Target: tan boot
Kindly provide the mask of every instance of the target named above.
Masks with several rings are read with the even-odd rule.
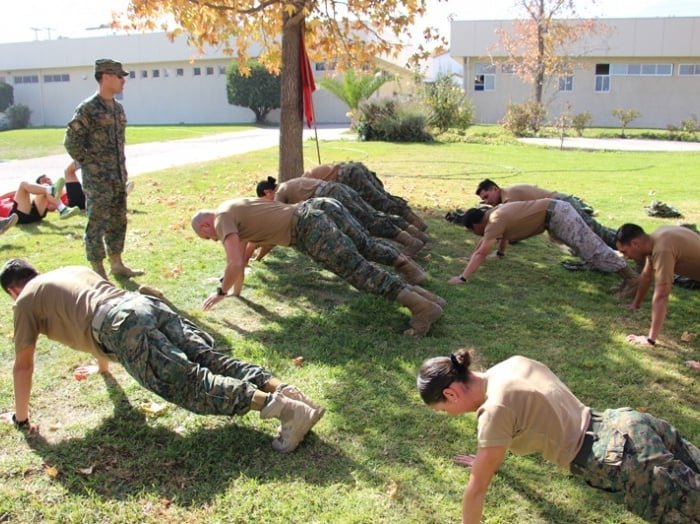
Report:
[[[419,266],[409,258],[404,255],[400,255],[394,264],[396,271],[400,273],[406,282],[410,284],[420,284],[426,280],[427,276]]]
[[[409,288],[414,291],[423,297],[438,305],[443,309],[447,306],[447,301],[441,297],[433,293],[428,290],[416,285],[413,285]]]
[[[636,294],[639,283],[639,275],[633,270],[627,266],[616,273],[623,278],[623,282],[617,291],[617,297],[620,299],[632,299]]]
[[[410,328],[403,332],[406,335],[418,337],[426,335],[433,323],[439,319],[443,312],[441,307],[435,303],[429,300],[407,287],[402,290],[397,297],[396,301],[410,310],[413,315],[409,324]]]
[[[103,261],[99,260],[101,261],[95,261],[91,262],[91,266],[93,271],[100,275],[103,279],[108,280],[108,279],[103,263]]]
[[[296,449],[309,431],[318,422],[325,412],[323,408],[315,409],[302,402],[288,397],[276,391],[269,402],[261,411],[261,419],[276,418],[281,422],[278,436],[272,442],[272,448],[281,453],[288,453]]]
[[[322,407],[312,400],[300,390],[296,387],[292,385],[286,384],[281,384],[276,388],[275,392],[281,394],[286,397],[290,398],[294,400],[299,401],[305,404],[313,409],[319,409],[325,412],[325,408]]]
[[[419,217],[412,211],[409,210],[408,215],[404,217],[407,221],[421,231],[425,231],[428,229],[428,225]]]
[[[404,246],[401,252],[407,255],[412,257],[416,255],[423,247],[424,243],[407,232],[402,230],[393,240],[394,240],[400,243]]]
[[[414,225],[410,224],[406,230],[408,233],[422,241],[424,244],[428,242],[430,238],[429,235],[420,230]]]
[[[121,254],[114,254],[109,256],[110,263],[111,269],[111,273],[116,276],[131,277],[143,275],[145,272],[139,269],[132,269],[123,264],[121,257]]]

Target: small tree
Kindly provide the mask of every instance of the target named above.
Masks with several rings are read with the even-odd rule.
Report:
[[[434,84],[425,87],[423,98],[430,111],[428,120],[430,125],[437,128],[440,132],[444,132],[451,127],[457,127],[464,129],[471,124],[473,117],[473,109],[463,90],[454,83],[451,75],[440,74]]]
[[[358,110],[361,103],[365,101],[383,85],[393,77],[384,71],[378,71],[373,74],[357,74],[352,70],[345,70],[340,78],[327,77],[320,79],[319,85],[334,95],[348,106],[351,120],[351,127],[355,130],[359,117]]]
[[[586,128],[589,127],[592,121],[592,116],[590,112],[586,111],[581,113],[575,114],[572,118],[572,126],[576,132],[579,137],[583,136],[583,133]]]
[[[563,149],[564,141],[568,130],[571,126],[573,117],[572,118],[571,112],[572,108],[570,102],[566,102],[564,106],[562,111],[555,121],[554,124],[558,132],[560,140],[560,149]]]
[[[510,103],[503,118],[500,123],[502,126],[516,136],[523,136],[528,129],[534,133],[538,133],[546,116],[546,110],[543,105],[532,99],[531,101],[521,104]]]
[[[13,86],[4,82],[0,82],[0,112],[3,112],[14,103]]]
[[[248,75],[243,74],[235,62],[230,65],[227,72],[227,96],[229,104],[247,107],[255,113],[256,123],[264,123],[269,112],[280,107],[280,76],[269,73],[265,66],[256,61],[250,61]]]
[[[31,111],[28,106],[21,104],[9,106],[6,111],[6,115],[9,121],[10,129],[23,129],[29,127]]]
[[[641,116],[641,113],[633,109],[626,109],[616,108],[612,110],[613,116],[619,120],[621,127],[621,137],[625,139],[625,130],[630,123]]]

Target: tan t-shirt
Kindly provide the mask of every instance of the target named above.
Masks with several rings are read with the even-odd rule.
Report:
[[[567,469],[581,447],[590,419],[590,409],[581,403],[558,377],[542,363],[520,356],[514,356],[486,370],[486,401],[477,409],[477,429],[478,447],[507,446],[514,454],[523,455],[540,453],[545,459]]]
[[[113,286],[94,272],[82,266],[69,266],[41,274],[27,283],[14,304],[14,335],[15,351],[19,351],[29,346],[35,346],[40,334],[74,349],[90,353],[98,357],[113,358],[113,355],[106,355],[92,337],[91,326],[92,319],[99,305],[110,299],[125,296],[126,292]]]
[[[302,176],[308,178],[312,178],[327,181],[337,181],[337,176],[342,164],[324,164],[316,167],[310,170],[305,172]]]
[[[322,180],[311,178],[304,178],[302,177],[289,180],[278,185],[275,194],[275,200],[287,204],[294,204],[305,201],[313,197],[319,186],[326,184]]]
[[[700,235],[686,228],[678,226],[662,226],[650,234],[653,244],[650,260],[654,271],[656,284],[662,283],[673,284],[674,273],[696,280],[700,280]]]
[[[256,244],[290,246],[291,238],[294,214],[297,209],[296,205],[284,204],[280,202],[246,198],[239,198],[224,202],[216,209],[214,225],[218,238],[223,242],[229,234],[238,234],[241,239]]]
[[[529,201],[513,202],[500,205],[487,212],[488,221],[483,236],[485,240],[499,240],[503,238],[511,241],[524,239],[542,233],[545,229],[545,220],[547,209],[551,201],[549,198]]]
[[[521,184],[501,189],[501,203],[535,200],[548,198],[552,198],[556,193],[533,185]]]

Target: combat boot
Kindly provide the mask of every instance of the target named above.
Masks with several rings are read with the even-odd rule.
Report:
[[[410,234],[423,242],[424,244],[428,242],[430,238],[429,235],[419,229],[415,225],[410,224],[405,230]]]
[[[397,272],[401,274],[405,281],[411,284],[420,284],[426,280],[427,276],[419,266],[409,258],[404,255],[400,255],[395,261],[394,266]]]
[[[398,303],[408,308],[411,312],[412,316],[409,324],[410,328],[403,332],[406,335],[418,337],[426,335],[433,323],[441,317],[443,311],[440,306],[417,293],[409,287],[405,287],[399,294],[396,299]]]
[[[411,235],[405,231],[401,231],[393,240],[400,243],[404,246],[401,251],[403,253],[409,256],[413,257],[423,248],[424,244],[422,241]]]
[[[108,280],[108,278],[102,260],[98,261],[95,261],[91,262],[91,266],[93,271],[100,275],[103,279]]]
[[[278,436],[272,442],[273,450],[283,453],[288,453],[296,449],[309,431],[318,422],[325,412],[323,408],[315,409],[302,402],[288,397],[276,391],[270,400],[260,413],[261,419],[276,418],[281,422]]]
[[[428,229],[428,225],[410,209],[407,214],[408,215],[403,217],[411,224],[421,231],[425,231]]]
[[[409,286],[409,288],[423,297],[429,300],[444,309],[447,305],[447,301],[441,297],[433,293],[428,290],[416,285]]]
[[[109,257],[111,268],[111,273],[116,276],[131,277],[143,275],[145,272],[139,269],[132,269],[123,264],[121,257],[121,254],[112,254],[114,255],[109,255]]]
[[[639,283],[639,275],[633,270],[627,266],[616,273],[624,279],[622,283],[617,290],[617,297],[620,299],[632,299],[636,294]]]
[[[290,398],[294,400],[299,401],[305,404],[313,409],[321,409],[324,413],[326,408],[323,408],[312,400],[300,390],[296,387],[292,385],[288,384],[280,384],[275,390],[275,392],[281,394],[286,397]]]

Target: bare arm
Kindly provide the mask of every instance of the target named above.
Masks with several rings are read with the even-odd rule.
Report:
[[[233,288],[233,296],[239,296],[243,286],[244,278],[246,241],[241,240],[238,234],[230,234],[225,239],[223,243],[226,254],[226,266],[223,279],[221,285],[224,295],[214,293],[208,296],[203,305],[205,311],[210,309],[227,295],[228,291]]]
[[[630,309],[639,309],[643,300],[647,293],[653,278],[653,267],[648,259],[639,277],[638,288],[632,303],[627,307]]]
[[[27,346],[15,354],[15,361],[13,369],[13,375],[15,399],[15,415],[17,420],[22,421],[28,419],[29,415],[29,403],[31,392],[34,367],[34,360],[35,346]]]
[[[655,287],[652,302],[652,315],[651,324],[648,335],[648,339],[656,340],[662,329],[667,312],[668,302],[671,292],[672,284],[666,283],[659,284],[657,283]]]
[[[461,275],[453,277],[448,280],[448,283],[453,284],[458,284],[462,283],[478,270],[478,269],[485,260],[496,242],[496,239],[482,239],[477,248],[470,258],[468,263]]]
[[[497,446],[495,447],[479,448],[471,466],[472,471],[466,488],[463,497],[462,520],[462,524],[479,524],[483,511],[484,500],[491,480],[502,463],[508,448],[505,446]]]

